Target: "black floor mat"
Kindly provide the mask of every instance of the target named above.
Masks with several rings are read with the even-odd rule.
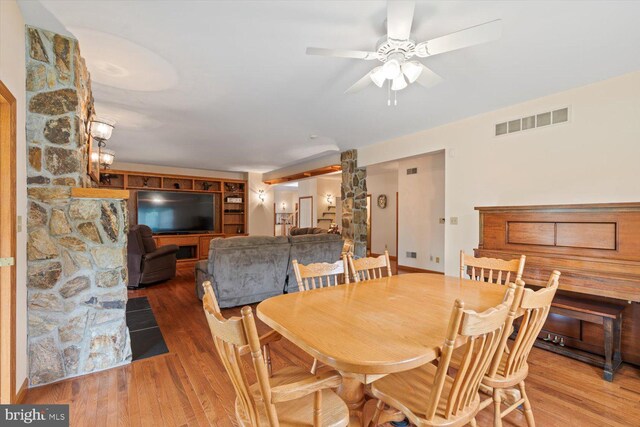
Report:
[[[147,358],[166,353],[169,351],[148,301],[147,297],[129,298],[126,308],[126,322],[130,333],[132,353],[132,360],[134,361]]]

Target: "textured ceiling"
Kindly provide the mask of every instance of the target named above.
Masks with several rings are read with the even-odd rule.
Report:
[[[517,1],[417,2],[413,35],[418,42],[501,17],[504,34],[499,41],[422,60],[446,81],[430,90],[415,85],[398,93],[398,107],[386,107],[386,89],[371,88],[349,96],[342,92],[376,65],[369,61],[305,56],[306,46],[372,50],[384,31],[386,2],[344,1],[199,1],[40,1],[40,9],[22,3],[27,24],[39,24],[47,13],[77,36],[92,75],[97,112],[115,117],[119,122],[110,143],[120,161],[209,169],[266,171],[337,149],[355,148],[414,132],[515,103],[640,69],[640,2]]]

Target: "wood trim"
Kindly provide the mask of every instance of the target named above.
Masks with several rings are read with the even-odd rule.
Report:
[[[159,177],[179,179],[190,179],[210,181],[230,182],[241,183],[245,183],[247,180],[237,179],[231,179],[214,177],[204,176],[183,175],[169,174],[163,173],[141,172],[127,170],[105,169],[101,169],[100,173],[112,174],[131,175],[142,176]]]
[[[71,198],[84,198],[107,199],[129,199],[130,193],[128,190],[118,190],[99,188],[82,188],[76,187],[71,189]]]
[[[373,242],[372,240],[373,226],[372,215],[373,201],[372,194],[367,194],[366,196],[367,202],[370,208],[367,213],[367,217],[369,228],[369,232],[367,238],[368,250],[371,250]]]
[[[477,207],[473,208],[481,212],[532,211],[538,211],[543,210],[551,212],[565,211],[604,210],[613,210],[617,211],[624,210],[640,210],[640,203],[636,202],[622,202],[618,203],[604,203],[582,204],[570,204],[548,205],[505,206],[497,206]]]
[[[325,174],[333,173],[341,170],[341,165],[333,165],[306,171],[278,178],[262,181],[266,184],[270,185],[293,181]]]
[[[399,237],[399,192],[396,192],[396,213],[395,217],[396,237],[395,243],[396,245],[396,261],[399,254],[399,243],[398,245]]]
[[[16,155],[17,109],[16,100],[7,87],[0,80],[0,227],[0,257],[10,257],[16,259]],[[15,265],[7,267],[0,267],[0,403],[9,403],[15,401],[16,381],[16,273]]]
[[[396,269],[401,270],[407,271],[413,273],[429,273],[443,275],[445,273],[436,271],[425,269],[415,267],[400,265],[398,265]]]
[[[15,399],[16,400],[12,403],[19,404],[25,403],[24,402],[28,388],[28,380],[26,377],[16,395]]]

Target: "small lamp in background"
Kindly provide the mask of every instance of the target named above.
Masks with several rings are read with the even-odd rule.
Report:
[[[258,189],[258,197],[261,203],[264,203],[266,198],[266,195],[264,189],[260,189],[259,191]]]

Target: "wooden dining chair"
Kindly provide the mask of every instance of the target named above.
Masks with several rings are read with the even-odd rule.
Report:
[[[264,334],[259,337],[260,342],[262,345],[262,350],[267,367],[268,375],[271,376],[272,370],[271,352],[270,345],[272,343],[280,340],[282,337],[277,331],[272,330]],[[217,300],[210,281],[208,281],[209,286],[211,290],[209,297],[209,301],[210,307],[216,314],[216,316],[222,319],[224,318],[219,307]],[[205,289],[203,283],[203,289]]]
[[[343,253],[342,260],[332,263],[315,263],[306,265],[300,264],[294,259],[292,263],[298,286],[300,292],[326,287],[349,283],[349,273],[347,255]],[[318,366],[318,362],[315,357],[310,372],[316,374]]]
[[[480,400],[478,391],[482,378],[487,371],[500,343],[506,318],[514,296],[515,285],[509,283],[504,302],[481,313],[464,309],[464,303],[458,299],[454,304],[442,350],[436,364],[428,363],[415,369],[386,376],[372,383],[371,392],[379,400],[370,425],[378,425],[380,415],[386,404],[400,411],[416,426],[461,426],[467,424],[476,425],[475,416],[479,408]],[[449,366],[455,343],[464,339],[462,364],[453,377],[448,374]]]
[[[500,284],[508,284],[522,278],[524,268],[526,259],[526,255],[521,255],[519,259],[510,260],[510,261],[494,258],[477,258],[471,255],[467,255],[461,249],[460,254],[460,278],[469,278],[473,280],[481,281]],[[513,273],[516,277],[511,277]]]
[[[340,374],[335,371],[325,372],[320,375],[312,375],[300,367],[287,367],[276,372],[270,377],[267,370],[251,307],[246,306],[241,309],[241,317],[224,318],[217,308],[210,282],[204,282],[205,293],[203,306],[216,348],[236,393],[235,411],[238,423],[242,426],[268,427],[307,425],[311,424],[315,427],[326,426],[338,427],[349,425],[349,412],[347,406],[332,389],[339,386],[342,380]],[[250,354],[257,382],[251,385],[248,381],[248,364],[243,362],[242,356]]]
[[[486,375],[481,383],[492,390],[492,396],[482,401],[480,406],[481,410],[487,407],[493,402],[494,412],[494,426],[502,426],[502,419],[515,409],[522,405],[528,427],[534,427],[535,423],[530,402],[526,393],[524,381],[528,374],[528,367],[527,362],[528,356],[546,320],[554,297],[558,288],[560,272],[553,271],[545,287],[535,291],[531,289],[524,289],[524,282],[518,281],[523,290],[522,296],[517,308],[522,314],[516,337],[511,346],[508,345],[508,333],[503,336],[498,350]],[[505,390],[516,386],[520,389],[520,396],[513,402],[509,402],[509,407],[502,411],[501,407]],[[514,320],[512,315],[505,326],[505,331],[510,331]]]
[[[306,265],[300,264],[294,259],[292,264],[299,290],[302,291],[349,283],[349,274],[347,256],[345,253],[340,261],[333,263],[314,263]]]
[[[355,282],[375,279],[383,277],[383,271],[386,272],[386,276],[392,276],[390,260],[388,250],[385,250],[384,254],[377,257],[367,257],[355,259],[350,253],[348,257],[349,266]]]

